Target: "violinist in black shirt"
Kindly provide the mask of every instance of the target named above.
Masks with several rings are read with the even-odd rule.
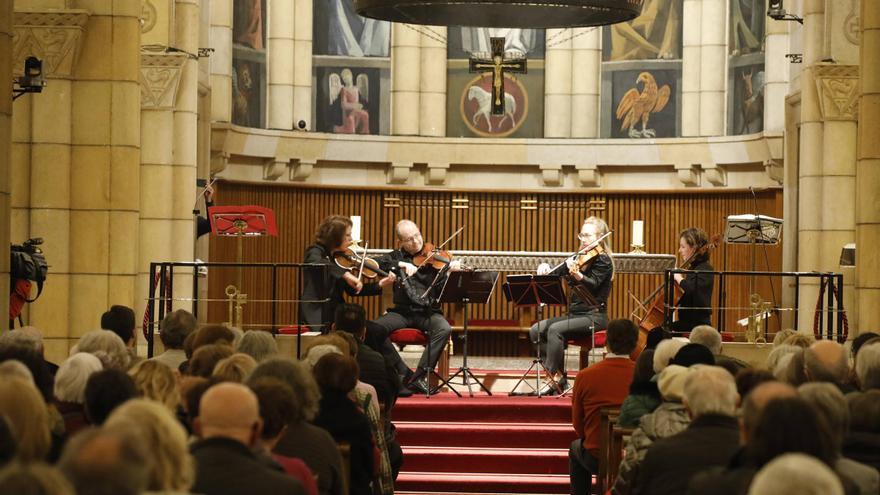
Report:
[[[714,277],[713,273],[693,273],[685,274],[675,273],[674,278],[684,293],[678,301],[678,320],[671,325],[674,333],[688,333],[697,325],[711,325],[711,303]],[[713,266],[709,262],[709,248],[714,247],[710,244],[705,232],[697,228],[687,228],[680,233],[679,254],[684,266],[691,270],[700,271],[714,271]]]
[[[441,306],[437,301],[445,281],[447,270],[460,270],[460,261],[450,260],[447,266],[439,270],[427,263],[419,268],[414,262],[415,257],[423,253],[425,242],[417,225],[412,220],[401,220],[395,227],[399,248],[377,259],[382,269],[387,272],[396,271],[399,276],[394,288],[393,307],[385,314],[373,321],[374,325],[368,326],[368,332],[381,332],[381,335],[371,335],[371,341],[382,342],[380,351],[389,362],[393,362],[405,385],[414,392],[425,393],[427,388],[426,371],[435,367],[446,345],[451,327],[442,313]],[[416,328],[426,334],[430,342],[422,355],[415,373],[407,367],[388,338],[396,329],[407,328]]]

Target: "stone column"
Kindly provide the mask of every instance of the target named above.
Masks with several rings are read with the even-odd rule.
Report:
[[[701,33],[700,70],[700,127],[699,136],[720,136],[725,134],[725,94],[727,67],[727,31],[720,26],[727,26],[726,19],[727,0],[703,0],[700,18]]]
[[[447,49],[446,44],[442,41],[447,35],[447,26],[423,26],[421,37],[420,79],[419,83],[420,87],[419,134],[423,136],[431,136],[442,137],[446,135]]]
[[[313,20],[313,0],[294,0],[294,47],[293,106],[293,124],[295,128],[301,120],[307,123],[307,129],[314,129],[311,120],[312,110],[312,42]]]
[[[394,22],[392,26],[391,56],[392,67],[391,72],[392,83],[391,87],[392,113],[391,127],[393,135],[418,135],[420,128],[420,88],[421,62],[420,47],[421,35],[414,26]]]
[[[764,131],[776,133],[782,132],[785,126],[785,97],[788,92],[790,62],[784,57],[789,51],[789,27],[792,23],[777,21],[765,16],[765,61],[764,72],[765,76],[764,91],[764,114],[763,119]]]
[[[546,29],[547,47],[545,51],[545,73],[544,136],[548,138],[562,138],[571,136],[572,118],[572,56],[571,52],[572,40],[568,29]]]
[[[233,0],[216,0],[211,2],[210,20],[211,26],[210,40],[215,52],[210,56],[212,101],[211,120],[218,122],[231,122],[232,88],[232,22]]]
[[[681,109],[682,113],[681,128],[682,136],[700,136],[700,80],[702,57],[702,24],[701,20],[702,6],[702,0],[683,0],[683,42],[682,65],[682,100]]]
[[[9,82],[4,82],[5,93],[0,95],[0,245],[8,247],[10,239],[10,165],[12,154],[12,102]],[[12,70],[13,0],[0,0],[0,60],[8,61],[0,65],[0,81],[12,81],[13,75]],[[4,254],[0,263],[0,289],[4,295],[9,293],[9,254]],[[0,312],[8,315],[8,298],[4,297],[0,304]]]
[[[880,258],[876,253],[876,246],[880,245],[880,197],[877,193],[880,188],[880,142],[877,138],[877,130],[880,126],[880,71],[876,63],[880,54],[880,4],[869,0],[862,0],[861,6],[860,67],[861,71],[858,128],[858,160],[856,168],[856,241],[857,245],[856,276],[856,294],[859,311],[857,326],[858,331],[876,331],[880,326],[880,279]]]
[[[571,81],[571,137],[586,138],[597,138],[599,134],[599,123],[598,119],[600,100],[601,70],[601,28],[574,28],[573,33],[571,55],[572,76]]]
[[[294,0],[274,0],[269,3],[267,50],[268,64],[268,78],[267,99],[270,103],[267,107],[267,127],[273,129],[292,129],[294,125],[293,117],[294,65],[296,61],[294,57]]]

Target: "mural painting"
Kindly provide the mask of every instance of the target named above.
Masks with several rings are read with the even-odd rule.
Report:
[[[314,55],[330,55],[352,57],[390,57],[391,22],[380,21],[360,16],[355,11],[352,0],[314,0],[314,9],[313,50]]]
[[[379,130],[379,110],[381,103],[380,82],[380,69],[323,67],[316,70],[316,79],[320,82],[317,90],[316,131],[342,134],[377,134]]]
[[[676,125],[678,118],[676,101],[678,97],[677,78],[677,70],[654,70],[650,71],[622,70],[612,73],[611,108],[614,113],[612,117],[610,138],[659,138],[676,136]]]
[[[265,30],[266,8],[265,0],[234,0],[233,7],[232,110],[232,120],[234,124],[250,127],[263,127],[265,121],[266,45]]]

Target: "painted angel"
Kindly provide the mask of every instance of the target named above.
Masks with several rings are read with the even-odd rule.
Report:
[[[333,133],[358,134],[370,134],[369,113],[363,108],[368,99],[369,91],[367,74],[359,74],[355,80],[350,69],[346,68],[338,73],[331,73],[328,79],[329,91],[329,105],[334,106],[339,101],[341,124],[333,127]]]

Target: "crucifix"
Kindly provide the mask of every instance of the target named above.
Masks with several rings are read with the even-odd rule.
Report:
[[[505,38],[501,37],[490,37],[491,51],[491,59],[469,58],[469,73],[481,73],[492,72],[492,115],[503,115],[505,94],[504,89],[504,78],[505,72],[510,73],[527,73],[527,62],[525,58],[505,59],[504,52]]]

